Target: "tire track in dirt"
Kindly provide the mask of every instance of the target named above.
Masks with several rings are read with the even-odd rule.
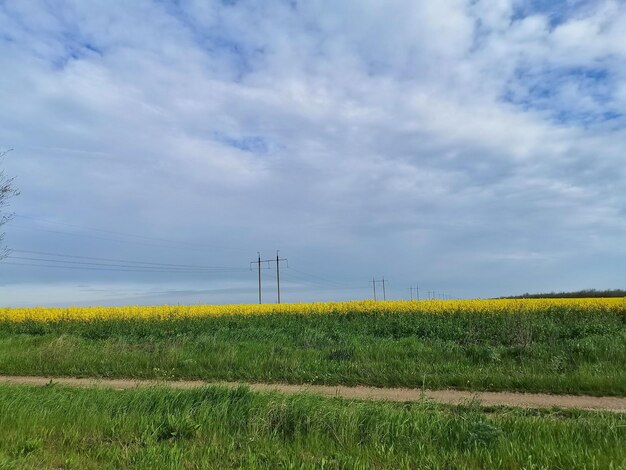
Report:
[[[302,385],[275,383],[245,383],[252,391],[267,392],[278,392],[287,394],[306,393],[350,399],[367,400],[378,400],[400,402],[412,402],[425,399],[444,404],[460,404],[473,399],[484,406],[506,406],[528,408],[568,408],[601,411],[626,412],[626,397],[570,395],[557,395],[538,393],[467,391],[450,389],[436,390],[428,390],[401,388],[384,388],[360,386],[338,386],[306,384]],[[178,389],[191,389],[209,385],[220,385],[234,388],[242,383],[234,382],[209,382],[197,380],[170,381],[164,380],[110,379],[61,377],[25,376],[0,376],[0,384],[42,386],[53,384],[83,388],[102,387],[122,390],[143,387],[163,386]]]

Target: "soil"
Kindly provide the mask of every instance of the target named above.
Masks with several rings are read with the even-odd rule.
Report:
[[[557,395],[535,393],[467,391],[447,389],[441,390],[430,390],[399,388],[383,388],[359,386],[298,385],[275,383],[249,383],[250,389],[256,391],[269,391],[292,394],[302,392],[327,396],[363,400],[382,400],[400,402],[411,402],[426,399],[445,404],[459,404],[474,400],[484,406],[504,406],[530,408],[567,408],[602,411],[626,412],[626,397],[603,396]],[[178,389],[190,389],[212,384],[234,387],[240,384],[232,382],[179,381],[151,380],[82,378],[62,377],[19,376],[0,376],[0,384],[42,386],[53,384],[85,388],[98,387],[117,389],[130,389],[140,387],[165,386]]]

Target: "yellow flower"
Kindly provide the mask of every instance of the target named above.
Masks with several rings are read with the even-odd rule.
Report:
[[[52,322],[63,320],[93,320],[138,318],[143,319],[162,319],[174,317],[202,317],[222,315],[260,315],[276,313],[309,314],[388,313],[425,314],[443,314],[455,312],[480,313],[497,312],[523,313],[567,308],[584,309],[591,313],[609,311],[626,313],[626,298],[587,298],[583,299],[495,299],[455,300],[389,301],[371,301],[331,302],[259,305],[255,304],[165,306],[86,307],[54,308],[0,308],[0,321],[20,322],[25,321]]]

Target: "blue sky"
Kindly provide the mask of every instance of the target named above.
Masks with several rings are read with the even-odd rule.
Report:
[[[623,288],[626,259],[626,2],[569,0],[311,1],[42,1],[0,0],[0,149],[14,149],[2,163],[23,193],[11,205],[17,217],[3,228],[13,256],[0,264],[0,304],[9,306],[33,305],[255,302],[256,274],[248,269],[258,250],[270,258],[278,248],[290,263],[281,273],[284,301],[335,300],[369,297],[371,276],[388,278],[390,298],[408,298],[410,285],[454,297],[485,297],[527,292],[592,288]],[[265,299],[274,300],[275,275],[265,270]]]

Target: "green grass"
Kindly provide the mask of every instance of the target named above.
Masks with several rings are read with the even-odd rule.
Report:
[[[563,411],[485,410],[472,404],[450,407],[424,402],[408,404],[352,401],[303,395],[256,394],[245,388],[229,389],[214,387],[185,391],[176,391],[158,388],[117,391],[101,389],[72,389],[54,385],[40,388],[0,386],[0,468],[99,468],[217,468],[381,468],[509,468],[616,469],[626,467],[626,417],[622,414]]]
[[[552,308],[543,312],[529,313],[492,312],[484,314],[458,312],[446,314],[351,314],[231,316],[184,319],[173,317],[163,320],[61,321],[57,323],[26,322],[18,323],[0,322],[0,374],[189,379],[420,387],[424,385],[429,388],[455,387],[464,389],[538,391],[560,393],[626,395],[626,318],[625,314],[569,308]]]

